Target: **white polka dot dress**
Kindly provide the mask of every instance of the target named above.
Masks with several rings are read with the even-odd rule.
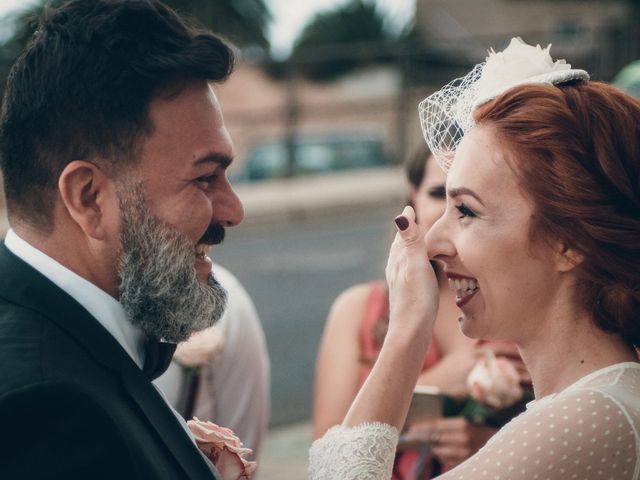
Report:
[[[570,479],[634,480],[639,478],[640,436],[640,363],[623,363],[594,372],[561,392],[530,403],[526,412],[515,418],[488,442],[478,453],[454,470],[440,478],[447,480],[480,479],[503,479],[561,480]]]
[[[640,480],[640,363],[630,362],[611,366],[592,373],[561,392],[530,403],[526,411],[507,424],[475,455],[457,467],[438,478],[445,480]],[[386,471],[360,477],[350,476],[348,463],[338,476],[314,475],[314,479],[346,479],[353,478],[388,479]],[[312,465],[322,458],[321,438],[315,443],[311,458]],[[349,429],[345,428],[338,440],[350,443]],[[332,443],[337,441],[334,433]]]

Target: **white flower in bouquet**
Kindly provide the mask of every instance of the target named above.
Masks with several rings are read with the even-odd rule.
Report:
[[[554,83],[545,79],[557,76],[556,72],[571,70],[571,65],[562,59],[554,61],[550,55],[550,44],[544,49],[539,45],[533,46],[526,44],[519,36],[511,39],[509,46],[504,50],[497,53],[491,48],[476,85],[477,91],[477,105],[489,99],[493,98],[507,89],[513,86],[524,83]]]
[[[467,386],[472,397],[480,403],[498,409],[506,408],[512,405],[522,398],[524,393],[520,383],[520,376],[511,362],[507,359],[503,357],[496,357],[490,350],[485,357],[476,364],[469,374],[467,380]]]

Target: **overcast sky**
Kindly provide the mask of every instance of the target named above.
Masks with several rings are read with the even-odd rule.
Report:
[[[292,43],[309,19],[317,12],[331,9],[338,5],[347,3],[349,0],[265,0],[273,15],[274,21],[270,28],[270,40],[274,53],[278,55],[285,55],[289,52]],[[405,25],[412,16],[415,8],[415,0],[375,0],[391,24],[399,28]],[[11,13],[37,2],[37,0],[0,0],[0,19]]]

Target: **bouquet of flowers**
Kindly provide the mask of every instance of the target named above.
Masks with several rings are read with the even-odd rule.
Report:
[[[525,397],[525,392],[520,383],[520,376],[511,362],[503,357],[496,357],[490,349],[484,357],[476,364],[467,377],[467,386],[471,394],[458,414],[478,423],[502,423],[495,420],[496,413],[502,411],[508,411]]]

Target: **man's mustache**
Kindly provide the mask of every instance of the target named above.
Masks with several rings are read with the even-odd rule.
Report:
[[[220,224],[216,224],[209,226],[201,238],[198,242],[198,244],[202,244],[213,245],[219,244],[223,242],[225,235],[225,228]]]

